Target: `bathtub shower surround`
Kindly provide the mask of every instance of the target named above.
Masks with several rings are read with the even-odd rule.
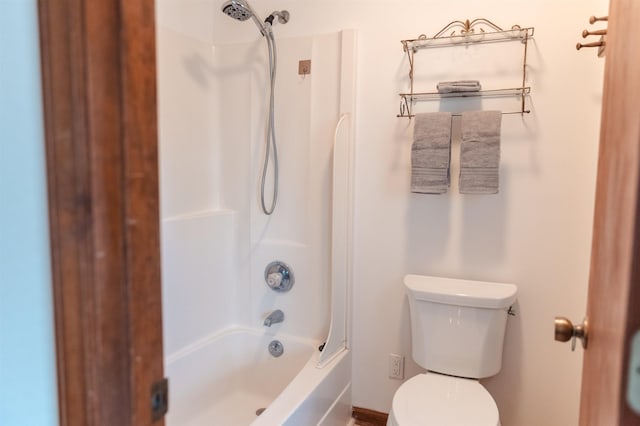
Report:
[[[259,33],[253,41],[237,42],[230,38],[213,46],[207,39],[177,31],[159,20],[158,31],[159,106],[163,240],[163,287],[166,372],[169,378],[172,407],[168,415],[168,426],[193,426],[205,424],[262,425],[347,424],[351,409],[351,358],[347,338],[347,303],[350,278],[352,142],[355,34],[351,31],[294,38],[279,37],[274,126],[278,131],[279,180],[277,209],[269,217],[263,213],[256,189],[260,186],[266,131],[271,111],[268,93],[271,86],[268,51]],[[311,60],[313,74],[298,75],[299,60]],[[222,16],[227,25],[243,26]]]

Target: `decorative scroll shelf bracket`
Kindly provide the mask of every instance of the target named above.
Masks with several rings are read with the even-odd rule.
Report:
[[[512,26],[511,29],[505,30],[485,18],[478,18],[473,20],[453,21],[445,26],[432,37],[427,37],[424,33],[415,39],[400,40],[408,59],[409,67],[410,93],[401,93],[400,112],[399,117],[413,117],[412,110],[413,103],[417,101],[439,99],[447,97],[492,96],[503,96],[518,95],[522,101],[520,111],[510,112],[506,114],[523,114],[531,112],[526,107],[525,97],[530,94],[530,87],[526,86],[526,71],[528,42],[533,36],[535,31],[534,27],[521,27],[517,25]],[[522,85],[517,88],[490,90],[444,95],[437,93],[422,93],[414,91],[414,56],[421,49],[440,47],[508,41],[520,40],[524,46],[523,53],[522,78]]]

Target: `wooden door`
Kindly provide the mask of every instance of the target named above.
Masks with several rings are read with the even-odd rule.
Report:
[[[640,216],[639,212],[640,146],[640,38],[636,32],[640,16],[640,0],[611,0],[608,25],[603,103],[590,278],[588,299],[589,341],[584,357],[580,417],[580,426],[640,425],[640,416],[632,412],[626,402],[627,371],[630,340],[633,333],[640,329]]]
[[[154,0],[39,0],[43,92],[47,162],[60,416],[61,426],[140,426],[163,423],[162,417],[155,422],[151,406],[161,407],[161,391],[151,387],[163,377],[156,114],[156,90]]]

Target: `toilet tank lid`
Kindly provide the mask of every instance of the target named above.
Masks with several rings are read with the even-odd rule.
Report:
[[[488,282],[466,280],[408,274],[404,278],[404,283],[410,297],[421,300],[453,305],[483,308],[496,309],[506,308],[513,304],[516,298],[517,286],[513,284]]]

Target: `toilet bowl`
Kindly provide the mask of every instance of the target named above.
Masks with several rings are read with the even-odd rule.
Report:
[[[431,372],[427,372],[413,377],[403,384],[394,395],[391,412],[390,411],[387,426],[499,426],[499,413],[496,403],[486,389],[476,380],[443,375]]]
[[[412,345],[412,358],[428,372],[412,377],[401,385],[394,395],[387,426],[500,426],[498,406],[487,390],[479,383],[479,379],[497,375],[501,368],[503,344],[508,310],[515,300],[517,287],[512,284],[483,282],[414,275],[407,275],[404,279],[410,309]]]

